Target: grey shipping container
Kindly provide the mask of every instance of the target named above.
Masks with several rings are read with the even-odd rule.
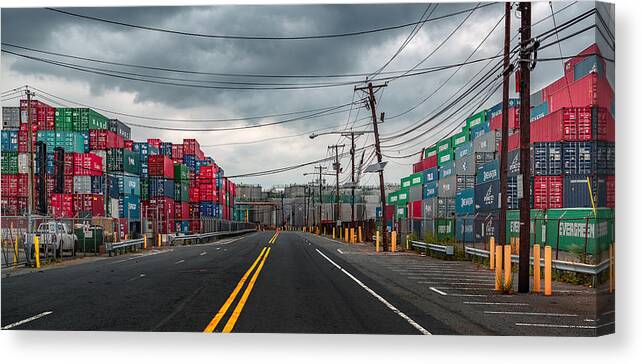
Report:
[[[495,159],[496,153],[494,152],[476,152],[478,153],[474,153],[476,166],[479,166]]]
[[[488,242],[490,237],[494,237],[496,243],[500,243],[502,241],[498,239],[499,233],[499,210],[492,210],[494,211],[489,211],[477,213],[474,222],[474,237],[476,242]]]
[[[3,129],[19,129],[20,123],[20,111],[19,107],[2,107],[2,123]]]
[[[472,141],[468,141],[458,146],[455,150],[455,159],[456,161],[465,157],[472,154],[473,152],[472,144],[473,142]]]
[[[588,187],[587,175],[565,175],[564,179],[563,202],[564,208],[592,208],[591,195],[591,191],[593,192],[593,196],[596,207],[606,207],[606,176],[590,176],[591,190]]]
[[[421,184],[409,187],[409,202],[414,202],[422,200],[423,196],[423,185]]]
[[[517,176],[508,176],[507,181],[507,209],[519,209],[519,201],[517,198]],[[530,208],[533,208],[534,204],[534,193],[532,192],[534,187],[533,178],[531,178],[531,182],[530,187],[531,185],[530,202]]]
[[[473,144],[473,150],[475,153],[482,152],[496,152],[498,147],[499,142],[501,137],[501,133],[495,130],[491,130],[491,131],[480,136],[474,139]]]
[[[542,142],[540,143],[534,143],[533,146],[534,172],[535,175],[559,175],[563,173],[562,154],[562,142]]]
[[[454,197],[456,192],[456,176],[453,175],[444,179],[440,179],[438,183],[438,197]]]
[[[500,207],[499,203],[499,194],[500,184],[498,179],[492,181],[481,184],[475,185],[475,211],[489,211],[497,209]]]
[[[117,119],[109,119],[109,130],[121,136],[125,139],[131,139],[131,128],[119,120]]]
[[[615,166],[615,144],[606,142],[565,142],[562,147],[563,159],[563,173],[568,174],[614,174]]]
[[[520,156],[520,149],[516,149],[508,152],[508,157],[507,161],[508,169],[507,176],[515,176],[520,174],[520,167],[521,163]],[[531,175],[533,175],[534,155],[533,151],[535,151],[531,145],[530,150],[530,157]]]
[[[456,219],[455,226],[455,237],[457,241],[462,242],[474,242],[474,223],[475,219],[474,215],[469,215],[467,216],[460,216]]]
[[[455,197],[449,198],[442,198],[440,197],[436,199],[437,201],[436,218],[450,218],[455,216]]]
[[[476,163],[474,155],[471,154],[455,161],[455,174],[458,176],[464,176],[462,175],[470,176],[474,176],[476,172]]]
[[[471,175],[472,176],[456,176],[456,192],[459,192],[465,189],[472,188],[475,186],[475,176]]]
[[[437,211],[437,199],[436,197],[434,198],[426,199],[422,200],[422,217],[424,220],[428,220],[432,219],[436,217]]]

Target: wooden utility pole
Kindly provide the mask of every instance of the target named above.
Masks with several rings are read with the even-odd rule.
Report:
[[[330,149],[334,149],[335,159],[334,167],[336,176],[336,197],[335,214],[334,218],[335,224],[341,219],[340,212],[340,196],[339,175],[341,170],[339,160],[338,148],[345,147],[345,143],[340,145],[332,145],[327,148]]]
[[[511,3],[507,2],[505,5],[505,20],[504,43],[503,70],[504,69],[502,107],[502,119],[500,161],[500,207],[499,236],[498,243],[504,245],[506,244],[506,221],[507,199],[507,176],[508,168],[507,164],[508,142],[508,126],[509,92],[509,86],[510,74],[509,70],[510,64],[510,25]]]
[[[382,157],[378,127],[378,123],[376,109],[376,100],[374,96],[374,88],[379,88],[386,87],[388,84],[382,84],[374,86],[369,81],[367,86],[355,88],[355,90],[367,90],[369,97],[369,104],[373,123],[373,127],[375,139],[375,147],[378,164],[382,163]],[[385,212],[386,202],[384,181],[383,168],[380,168],[379,172],[380,194],[380,199],[382,219],[380,229],[382,241],[382,245],[384,252],[388,249],[386,229],[385,228]],[[381,119],[383,119],[383,115],[382,113]]]
[[[531,40],[531,2],[519,2],[519,8],[521,19],[520,33],[521,35],[519,58],[520,80],[519,79],[520,101],[520,172],[522,181],[522,195],[520,201],[520,229],[519,262],[518,292],[523,293],[529,292],[530,288],[529,269],[530,271],[530,86],[531,54],[533,47]]]
[[[352,227],[354,227],[355,217],[355,210],[354,212],[355,204],[355,134],[351,132],[351,148],[350,152],[351,156],[351,219]]]
[[[319,170],[319,225],[321,225],[322,217],[322,185],[323,181],[322,178],[323,172],[322,174],[323,169],[327,168],[320,165],[314,168]]]

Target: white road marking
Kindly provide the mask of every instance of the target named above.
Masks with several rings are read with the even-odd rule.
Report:
[[[180,260],[174,263],[175,264],[180,264],[186,261],[184,260]]]
[[[450,296],[459,297],[487,297],[487,295],[479,294],[452,294],[451,292]]]
[[[412,326],[420,332],[425,335],[431,335],[431,333],[417,323],[386,300],[347,271],[333,261],[318,249],[315,248],[316,251],[338,269],[341,271],[363,288],[374,297],[385,305],[391,310],[401,317]]]
[[[575,314],[552,313],[538,312],[515,312],[493,311],[484,311],[485,314],[492,314],[513,315],[517,315],[540,316],[563,317],[576,317],[579,315]]]
[[[540,323],[515,323],[516,326],[530,326],[548,328],[560,328],[583,329],[597,329],[606,326],[615,324],[615,322],[612,322],[608,323],[596,326],[573,325],[546,324]]]
[[[481,302],[469,301],[465,301],[464,304],[477,305],[503,305],[522,306],[527,306],[530,304],[526,303],[504,302]]]
[[[203,256],[207,254],[207,252],[202,252],[198,255]]]
[[[442,290],[468,290],[487,291],[493,291],[495,290],[485,288],[465,287],[435,287]],[[427,282],[416,282],[419,283],[429,283]]]
[[[489,280],[487,280],[476,278],[457,278],[445,277],[433,276],[429,277],[423,276],[417,276],[411,275],[413,276],[407,276],[408,279],[424,279],[429,278],[433,280],[450,281],[458,281],[473,282],[477,282],[482,283],[489,282]]]
[[[611,313],[615,313],[615,311],[613,310],[609,311],[608,311],[601,314],[603,316],[611,314]]]
[[[342,250],[338,248],[337,247],[337,251],[341,254],[344,254]]]
[[[484,286],[494,286],[494,284],[488,284],[472,282],[452,282],[452,283],[441,281],[442,282],[424,281],[418,281],[415,283],[422,284],[442,284],[461,285],[465,285]]]
[[[54,312],[50,311],[47,311],[36,315],[22,320],[2,327],[2,330],[10,329],[21,325],[30,322],[48,315]]]
[[[429,289],[441,295],[445,296],[448,294],[444,292],[439,290],[434,287],[429,287]]]
[[[127,280],[129,281],[133,281],[140,278],[143,278],[147,275],[143,274],[138,274],[140,275],[129,279]]]

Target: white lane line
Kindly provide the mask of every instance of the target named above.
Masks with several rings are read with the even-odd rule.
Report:
[[[202,252],[198,255],[203,256],[207,254],[207,252]]]
[[[530,304],[526,303],[504,302],[481,302],[469,301],[465,301],[464,304],[475,305],[502,305],[521,306],[527,306]]]
[[[489,291],[491,292],[495,290],[491,289],[483,288],[467,287],[435,287],[442,290],[468,290],[485,291]],[[425,282],[416,282],[419,283],[427,283]]]
[[[51,311],[47,311],[36,315],[22,320],[5,326],[1,328],[3,330],[10,329],[21,325],[30,322],[48,315],[54,312]]]
[[[601,314],[603,316],[608,315],[616,312],[613,310],[610,311],[608,311]]]
[[[436,281],[438,282],[430,281],[418,281],[415,283],[422,284],[441,284],[462,285],[472,285],[481,287],[482,286],[494,286],[494,284],[488,284],[472,282],[452,282],[452,283],[441,281],[442,282]]]
[[[174,263],[175,264],[180,264],[186,261],[184,260],[180,260]]]
[[[452,294],[451,292],[450,296],[459,297],[487,297],[487,295],[479,294]]]
[[[596,326],[574,325],[547,324],[539,323],[515,323],[516,326],[529,326],[547,328],[559,328],[582,329],[597,329],[606,326],[615,324],[615,322],[612,322],[608,323]]]
[[[445,277],[433,276],[429,277],[423,276],[416,276],[412,275],[414,276],[408,276],[405,278],[417,280],[418,279],[426,279],[428,278],[433,280],[446,281],[455,281],[470,282],[474,282],[485,283],[491,281],[486,279],[472,278],[459,278]]]
[[[495,311],[484,311],[485,314],[491,314],[514,315],[518,315],[537,316],[541,316],[562,317],[576,317],[579,315],[575,314],[552,313],[538,312],[515,312]]]
[[[360,286],[395,313],[401,317],[412,326],[420,332],[425,335],[432,335],[431,333],[398,309],[378,294],[336,263],[328,257],[317,248],[315,248],[316,251],[338,269],[348,276]]]
[[[429,287],[429,289],[441,295],[445,296],[448,294],[444,292],[439,290],[434,287]]]
[[[338,248],[336,249],[340,254],[344,254],[342,250]]]
[[[147,275],[143,274],[138,274],[140,275],[129,279],[128,280],[128,281],[132,281],[136,280],[140,278],[143,278]]]

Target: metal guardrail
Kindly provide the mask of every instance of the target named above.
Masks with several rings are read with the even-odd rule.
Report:
[[[454,253],[454,247],[452,246],[446,245],[442,245],[426,243],[418,241],[411,241],[411,244],[413,248],[419,248],[425,250],[429,250],[443,253],[447,255],[453,255]]]
[[[593,265],[581,263],[556,260],[551,260],[551,268],[559,270],[587,274],[594,276],[609,268],[609,260],[607,259],[596,265]],[[465,254],[478,256],[486,258],[489,258],[489,251],[470,247],[465,247]],[[511,262],[519,262],[519,256],[515,255],[511,255]],[[540,258],[540,266],[544,267],[544,259]],[[534,258],[530,257],[531,264],[534,264]]]
[[[105,244],[105,248],[109,255],[111,257],[113,252],[118,252],[118,250],[127,248],[132,247],[136,247],[144,245],[144,238],[141,238],[137,239],[133,239],[115,243],[106,242]]]
[[[197,240],[199,243],[201,239],[219,236],[231,235],[235,235],[240,234],[257,231],[256,229],[241,229],[243,230],[227,231],[222,231],[199,234],[182,235],[176,236],[169,236],[172,242],[176,241]]]

